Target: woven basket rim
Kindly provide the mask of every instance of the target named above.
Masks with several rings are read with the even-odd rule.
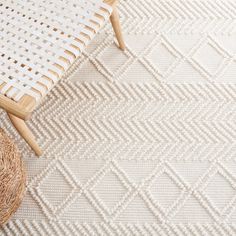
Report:
[[[6,167],[4,170],[7,171],[7,167],[16,168],[9,171],[9,175],[6,174],[2,177],[8,178],[7,181],[10,187],[6,186],[3,187],[11,192],[6,192],[2,193],[1,188],[1,183],[0,186],[0,194],[4,194],[4,195],[0,195],[0,199],[4,199],[5,195],[8,196],[12,196],[12,199],[8,199],[9,205],[5,206],[8,208],[0,209],[0,226],[3,226],[10,218],[16,211],[19,207],[22,201],[25,192],[26,184],[26,175],[25,166],[23,162],[19,151],[16,145],[8,136],[4,130],[0,127],[0,145],[4,145],[2,146],[5,147],[0,149],[0,158],[2,165],[6,164]],[[13,192],[11,186],[17,186],[17,190]],[[12,175],[13,172],[16,176]],[[6,181],[2,181],[3,183]]]

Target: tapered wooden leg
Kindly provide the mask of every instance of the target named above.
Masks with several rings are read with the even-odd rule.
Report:
[[[120,49],[125,50],[125,45],[122,33],[121,28],[119,17],[118,11],[116,6],[114,6],[112,14],[110,17],[110,20],[114,31],[118,42],[119,44]]]
[[[9,113],[7,113],[13,125],[19,133],[29,145],[34,151],[38,157],[39,156],[42,155],[42,152],[40,148],[36,142],[34,137],[32,133],[28,127],[27,126],[24,120],[21,119]]]

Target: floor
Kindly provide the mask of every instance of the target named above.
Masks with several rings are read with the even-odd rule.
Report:
[[[22,205],[10,222],[0,231],[0,235],[185,235],[236,235],[236,58],[236,5],[234,0],[215,1],[211,0],[162,0],[123,0],[119,6],[127,48],[125,52],[120,51],[114,42],[110,24],[106,25],[77,63],[73,67],[68,74],[68,78],[63,80],[40,106],[29,124],[45,152],[41,158],[37,159],[11,126],[4,112],[0,111],[0,125],[15,139],[21,150],[28,172],[27,192]]]

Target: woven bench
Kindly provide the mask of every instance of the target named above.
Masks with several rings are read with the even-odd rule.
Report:
[[[110,18],[119,46],[123,51],[125,47],[121,32],[118,13],[116,6],[116,0],[14,0],[1,0],[0,5],[0,55],[1,59],[0,64],[0,107],[5,109],[12,123],[20,134],[31,147],[37,155],[41,155],[42,151],[36,142],[34,136],[27,126],[25,122],[30,118],[32,113],[39,103],[50,91],[57,83],[73,63],[81,54],[86,47],[106,21]]]

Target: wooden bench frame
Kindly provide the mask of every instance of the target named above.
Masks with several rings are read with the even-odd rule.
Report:
[[[38,156],[42,155],[42,151],[38,144],[37,143],[34,136],[28,127],[25,121],[30,119],[31,115],[34,110],[36,106],[36,100],[31,97],[27,95],[26,95],[18,102],[16,102],[10,99],[3,95],[0,95],[0,108],[3,108],[7,113],[9,118],[13,125],[19,133],[25,140],[34,151],[37,156]],[[113,10],[112,15],[111,13],[110,19],[113,29],[119,45],[120,49],[124,50],[125,49],[125,45],[122,34],[121,29],[119,17],[117,9],[117,0],[104,0],[104,2],[112,6]]]

